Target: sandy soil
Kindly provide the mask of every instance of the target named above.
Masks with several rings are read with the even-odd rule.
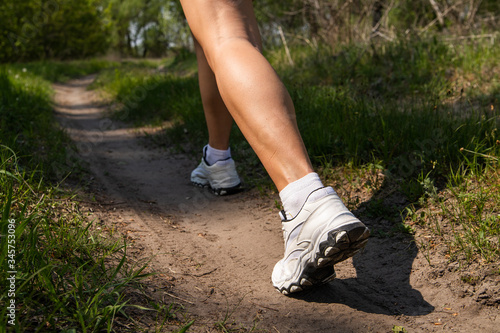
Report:
[[[166,153],[163,149],[146,148],[141,142],[141,133],[104,116],[104,108],[95,103],[95,93],[85,90],[93,77],[86,78],[55,86],[56,93],[54,102],[57,118],[77,145],[80,157],[87,162],[93,175],[91,188],[97,203],[90,208],[93,212],[91,216],[127,235],[130,241],[129,251],[136,259],[153,257],[151,265],[160,274],[150,292],[157,297],[184,305],[188,316],[197,320],[188,332],[215,332],[214,323],[226,320],[228,329],[257,330],[268,332],[392,332],[394,326],[402,326],[409,332],[500,332],[498,285],[489,280],[476,286],[463,283],[455,265],[448,265],[444,257],[432,257],[430,266],[424,255],[416,249],[414,238],[371,238],[364,252],[336,266],[338,278],[329,284],[293,297],[286,297],[275,291],[270,282],[272,267],[282,257],[283,245],[278,214],[273,198],[263,198],[254,189],[226,197],[213,196],[208,190],[190,186],[189,173],[199,162],[185,156]],[[382,222],[378,219],[364,222],[370,227]]]

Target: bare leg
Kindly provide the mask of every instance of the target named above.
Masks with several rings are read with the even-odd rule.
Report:
[[[203,52],[198,48],[198,58],[207,63],[215,76],[215,81],[202,73],[203,84],[211,84],[211,87],[201,87],[202,93],[209,92],[215,93],[217,88],[225,105],[268,172],[278,189],[285,209],[282,213],[282,225],[285,244],[285,255],[275,266],[271,277],[274,287],[284,294],[300,291],[313,285],[327,282],[335,277],[334,265],[354,255],[366,244],[369,232],[365,225],[351,214],[331,187],[324,187],[318,175],[314,173],[296,123],[294,106],[287,91],[275,72],[260,51],[260,38],[251,0],[181,0],[189,25]],[[207,120],[209,127],[213,125],[218,137],[229,138],[223,119]],[[225,113],[220,110],[207,112],[216,118]],[[287,206],[296,211],[292,215]]]
[[[213,71],[220,95],[232,116],[263,164],[279,191],[291,182],[299,179],[313,171],[308,155],[298,130],[293,103],[286,89],[271,66],[260,52],[260,38],[256,21],[250,0],[181,0],[184,11],[193,34],[201,46],[208,64]],[[220,126],[219,130],[228,130]]]
[[[198,71],[199,83],[203,106],[209,134],[209,145],[215,149],[226,150],[229,146],[229,140],[231,128],[233,123],[233,119],[222,99],[219,92],[213,71],[211,70],[205,57],[204,52],[198,42],[194,39],[195,46],[198,65]]]

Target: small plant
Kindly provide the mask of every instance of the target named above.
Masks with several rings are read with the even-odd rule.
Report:
[[[431,173],[427,173],[424,177],[423,171],[419,176],[418,181],[422,189],[422,195],[419,199],[419,203],[420,205],[424,205],[427,198],[434,200],[438,199],[437,198],[437,189],[434,184],[434,180],[429,177]]]
[[[395,232],[398,232],[402,234],[412,235],[415,233],[415,229],[411,226],[402,222],[401,223],[397,223],[393,228],[394,233]]]
[[[420,252],[421,250],[423,254],[429,265],[430,266],[432,266],[431,260],[430,249],[430,245],[428,242],[420,241],[419,246]]]
[[[395,333],[408,333],[408,331],[402,326],[400,326],[394,325],[392,329],[392,332]]]
[[[460,277],[461,281],[471,285],[475,285],[479,282],[479,278],[480,277],[469,274],[465,274]]]
[[[410,224],[415,224],[419,225],[424,226],[426,222],[426,215],[425,211],[422,210],[418,211],[417,210],[414,205],[405,208],[401,215],[402,215],[402,220],[405,221],[409,221]]]
[[[246,296],[245,294],[231,310],[230,307],[226,299],[226,311],[223,318],[215,323],[215,327],[220,331],[225,333],[236,332],[256,332],[257,319],[254,318],[253,327],[249,329],[244,328],[243,326],[237,325],[234,321],[230,322],[232,316],[243,300]]]

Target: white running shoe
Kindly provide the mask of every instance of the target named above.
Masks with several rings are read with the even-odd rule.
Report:
[[[297,215],[290,220],[286,220],[286,212],[281,212],[283,234],[285,242],[285,256],[275,265],[272,275],[272,281],[275,288],[285,295],[303,290],[311,286],[325,283],[335,278],[334,265],[354,255],[362,249],[366,244],[370,233],[367,227],[354,216],[345,206],[339,197],[334,193],[313,202],[306,201]]]
[[[236,170],[234,161],[231,157],[227,160],[219,161],[210,166],[206,163],[203,157],[197,168],[192,171],[191,176],[191,182],[195,185],[203,187],[208,185],[216,195],[224,195],[237,192],[241,190],[241,182]]]

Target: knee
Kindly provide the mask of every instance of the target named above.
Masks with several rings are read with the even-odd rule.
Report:
[[[251,56],[253,54],[261,53],[261,49],[259,43],[254,43],[250,40],[246,38],[235,37],[231,38],[223,39],[202,48],[208,63],[215,73],[219,67],[227,65],[234,61],[234,57],[238,58]]]

